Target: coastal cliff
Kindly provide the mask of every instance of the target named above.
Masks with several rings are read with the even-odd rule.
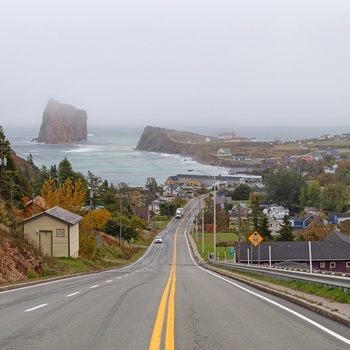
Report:
[[[87,114],[85,110],[77,109],[69,104],[62,104],[57,101],[50,99],[43,113],[43,118],[38,137],[35,141],[48,144],[59,144],[87,140]]]
[[[148,126],[144,130],[137,144],[136,149],[142,151],[161,153],[176,154],[186,157],[190,157],[203,164],[205,164],[226,167],[230,167],[234,165],[233,160],[220,158],[216,155],[218,147],[221,147],[221,143],[215,138],[187,132],[182,132],[170,129]]]

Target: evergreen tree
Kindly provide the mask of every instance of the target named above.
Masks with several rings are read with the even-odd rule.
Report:
[[[107,219],[104,229],[104,232],[107,234],[115,237],[116,236],[119,234],[120,226],[119,220],[116,219],[118,218],[111,218]]]
[[[258,231],[259,233],[259,218],[262,214],[262,208],[260,208],[258,196],[252,196],[251,199],[251,212],[248,216],[250,223],[250,225],[253,230],[254,231]]]
[[[232,200],[248,200],[251,192],[252,191],[251,187],[245,184],[241,184],[235,188],[229,195],[231,196]]]
[[[24,196],[32,196],[33,190],[28,179],[24,176],[18,168],[13,158],[9,140],[6,137],[3,129],[0,125],[0,196],[12,205],[11,206],[15,204],[19,206]]]
[[[281,241],[293,241],[294,239],[293,230],[291,224],[287,215],[285,215],[282,223],[280,226],[280,230],[278,231],[279,235],[276,239],[276,240]]]
[[[258,218],[258,227],[257,231],[262,237],[265,241],[271,241],[272,239],[271,230],[269,229],[268,216],[262,213],[261,213]]]
[[[78,180],[78,178],[84,177],[81,174],[74,171],[71,164],[67,158],[66,157],[59,163],[58,170],[58,179],[59,183],[64,183],[69,177],[72,182],[74,182]]]
[[[50,175],[50,172],[44,164],[40,169],[39,173],[34,177],[33,182],[34,193],[39,193],[43,186],[45,181],[47,181],[51,178],[50,177],[54,180],[55,180],[55,177]]]
[[[160,211],[160,215],[170,217],[170,216],[174,216],[176,212],[176,208],[177,209],[175,204],[170,202],[163,202],[165,203],[160,203],[159,207]]]

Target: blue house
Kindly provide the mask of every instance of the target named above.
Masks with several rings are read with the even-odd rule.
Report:
[[[291,216],[290,219],[291,227],[292,225],[293,229],[303,229],[307,227],[311,220],[315,219],[315,217],[313,213],[308,213],[303,216]]]
[[[348,213],[333,212],[329,212],[328,214],[328,218],[327,219],[328,223],[337,224],[338,224],[343,221],[348,220],[350,220],[350,214]]]

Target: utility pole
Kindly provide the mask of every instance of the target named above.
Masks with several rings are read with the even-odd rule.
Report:
[[[119,239],[119,246],[121,246],[122,237],[123,221],[123,216],[122,218],[123,212],[123,207],[122,205],[123,197],[128,197],[128,195],[124,194],[126,195],[120,194],[120,222]]]
[[[90,235],[92,232],[92,226],[93,220],[92,216],[93,204],[94,186],[93,176],[90,176],[90,204],[89,202],[90,210]]]
[[[119,246],[121,246],[122,232],[122,223],[123,225],[122,220],[122,200],[123,196],[121,194],[120,199],[120,223],[119,238]]]
[[[202,254],[204,254],[204,209],[202,206]]]
[[[35,206],[34,208],[35,204],[34,201],[35,197],[34,199],[34,192],[31,197],[32,197],[32,217],[35,213]]]
[[[241,223],[241,215],[240,208],[241,204],[239,201],[238,208],[238,221],[237,225],[238,237],[238,244],[237,257],[236,261],[240,263],[240,239]]]

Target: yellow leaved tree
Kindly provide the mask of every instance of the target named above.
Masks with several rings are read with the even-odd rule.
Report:
[[[103,231],[103,229],[107,221],[111,216],[111,214],[107,209],[103,208],[101,209],[97,209],[90,211],[90,209],[86,215],[85,215],[83,220],[81,224],[82,225],[87,228],[91,228],[98,231]]]
[[[84,205],[84,199],[86,195],[86,190],[80,178],[73,183],[68,177],[63,184],[60,184],[58,188],[53,178],[49,178],[51,179],[45,181],[41,190],[41,196],[46,200],[47,204],[50,208],[57,206],[75,213],[79,213]]]
[[[55,181],[51,176],[49,179],[45,181],[41,189],[41,195],[45,200],[48,207],[51,208],[57,205],[58,205],[58,193]]]

